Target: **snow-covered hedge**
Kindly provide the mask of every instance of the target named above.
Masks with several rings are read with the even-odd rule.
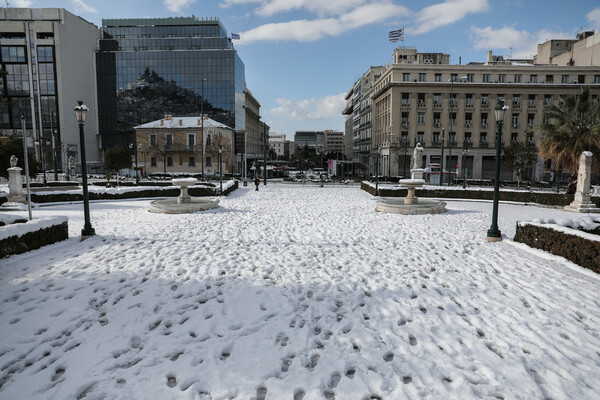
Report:
[[[547,251],[555,255],[561,256],[581,266],[589,269],[600,274],[600,235],[590,233],[580,229],[582,227],[580,223],[568,224],[576,227],[574,228],[562,224],[552,223],[543,223],[537,222],[518,222],[514,240],[525,244],[531,247]],[[592,230],[596,230],[597,226],[586,226]]]
[[[180,188],[171,185],[166,187],[147,187],[143,186],[110,188],[91,186],[88,189],[90,200],[105,200],[160,197],[177,197],[180,193]],[[62,202],[82,201],[83,197],[82,188],[77,190],[61,191],[45,191],[35,192],[31,194],[32,202],[37,203]],[[201,184],[189,187],[188,193],[192,196],[214,196],[219,194],[219,186],[208,186]],[[225,196],[234,190],[238,188],[238,182],[233,180],[223,182],[223,190]],[[6,200],[0,198],[0,204]]]
[[[523,203],[528,203],[551,206],[565,206],[571,203],[575,196],[571,194],[529,191],[520,191],[512,189],[501,189],[499,193],[499,200]],[[416,197],[448,198],[479,200],[493,200],[493,188],[469,188],[464,189],[460,186],[444,187],[439,187],[425,186],[422,188],[416,188]],[[406,189],[402,188],[398,185],[392,186],[385,186],[379,185],[380,197],[405,197],[407,193]],[[361,189],[375,196],[375,183],[364,181],[361,184]],[[600,207],[600,197],[592,197],[591,201]]]
[[[15,254],[19,254],[45,246],[68,238],[68,218],[63,216],[52,217],[36,219],[22,223],[13,223],[0,227],[0,259]]]

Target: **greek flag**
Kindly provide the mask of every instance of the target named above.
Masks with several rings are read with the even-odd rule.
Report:
[[[396,42],[400,40],[404,40],[404,28],[400,28],[402,29],[394,30],[389,32],[389,42]]]
[[[236,33],[231,33],[231,39],[234,40],[240,40],[240,35]]]

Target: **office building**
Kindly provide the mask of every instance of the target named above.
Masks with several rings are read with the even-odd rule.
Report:
[[[104,149],[117,145],[127,145],[133,141],[133,127],[147,122],[161,119],[165,113],[180,116],[204,115],[237,131],[245,130],[245,67],[234,48],[225,28],[218,19],[199,19],[193,16],[173,18],[103,19],[102,33],[96,58],[99,112],[99,127],[102,138],[102,145]]]
[[[0,8],[0,53],[2,68],[6,73],[0,81],[5,100],[0,105],[0,137],[15,134],[22,135],[21,115],[24,115],[28,146],[35,150],[36,158],[43,163],[43,169],[53,169],[52,154],[52,129],[54,129],[54,141],[59,168],[67,171],[67,160],[72,157],[77,165],[80,161],[79,129],[73,110],[79,99],[89,108],[85,124],[85,142],[88,172],[101,172],[102,158],[97,122],[98,109],[96,99],[94,68],[94,54],[101,31],[96,26],[62,8]]]

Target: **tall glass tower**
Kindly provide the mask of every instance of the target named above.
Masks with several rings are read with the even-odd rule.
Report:
[[[117,145],[126,146],[133,141],[133,127],[151,121],[163,118],[166,113],[176,116],[198,116],[202,113],[236,130],[245,130],[244,92],[245,86],[245,67],[233,46],[222,23],[217,19],[199,19],[193,16],[174,18],[113,19],[103,19],[102,35],[96,57],[99,129],[104,150]]]

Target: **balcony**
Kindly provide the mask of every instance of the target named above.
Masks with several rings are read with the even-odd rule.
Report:
[[[481,108],[484,109],[488,109],[489,107],[489,103],[485,102],[486,103],[482,102],[481,104]]]
[[[468,103],[465,103],[465,107],[468,108],[473,108],[474,106],[474,105],[471,101],[471,103],[466,102]]]
[[[405,108],[409,107],[410,105],[410,100],[405,100],[403,99],[401,103],[401,106]]]
[[[420,108],[425,108],[426,106],[426,105],[425,101],[421,100],[419,100],[417,104],[417,107]]]
[[[534,103],[530,103],[532,102],[528,103],[528,109],[536,109],[536,104]]]
[[[521,103],[519,102],[513,102],[512,104],[512,108],[515,109],[520,109],[521,107]]]
[[[442,105],[441,102],[434,101],[433,103],[433,107],[436,108],[441,108]]]
[[[489,144],[486,139],[486,141],[482,142],[479,143],[479,148],[489,148]]]

